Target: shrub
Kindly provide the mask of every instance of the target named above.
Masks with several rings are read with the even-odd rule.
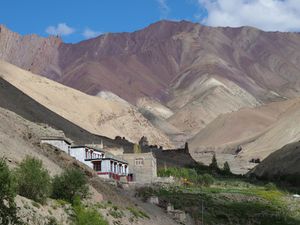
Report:
[[[150,219],[150,217],[144,212],[133,207],[127,207],[127,208],[136,219],[141,218],[145,218]]]
[[[269,191],[273,191],[277,190],[277,188],[275,184],[273,183],[269,183],[265,185],[265,190]]]
[[[20,224],[19,218],[17,216],[17,208],[14,201],[14,196],[15,198],[16,193],[13,176],[6,163],[4,159],[0,159],[0,224],[4,225],[13,224]]]
[[[209,174],[205,174],[202,176],[203,182],[202,184],[205,186],[209,186],[213,184],[214,182],[214,178]]]
[[[88,189],[86,177],[85,176],[80,170],[76,169],[67,169],[60,175],[55,176],[53,180],[53,188],[52,197],[56,199],[61,199],[65,200],[69,202],[73,202],[74,198],[78,195],[81,199],[82,198],[86,197],[88,193]]]
[[[21,163],[19,167],[16,169],[17,187],[18,193],[23,196],[38,202],[43,203],[50,194],[51,192],[51,179],[49,174],[47,170],[43,168],[42,161],[32,157],[26,157]]]
[[[198,172],[194,169],[188,168],[169,168],[167,169],[162,169],[158,171],[158,176],[165,177],[172,176],[182,179],[183,183],[187,184],[194,183],[192,184],[197,184],[207,186],[211,185],[214,181],[213,177],[211,175],[207,174],[202,175],[197,173]]]
[[[59,225],[59,224],[55,217],[48,217],[48,223],[45,225]]]
[[[103,218],[99,212],[92,208],[85,208],[82,204],[80,200],[80,198],[76,197],[74,200],[73,207],[75,216],[74,221],[74,225],[108,225],[108,222],[105,220]]]

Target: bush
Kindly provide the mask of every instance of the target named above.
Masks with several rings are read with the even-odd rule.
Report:
[[[205,174],[201,177],[203,177],[203,183],[201,183],[205,186],[209,186],[213,184],[214,182],[214,178],[209,174]]]
[[[78,199],[78,197],[74,199],[73,207],[75,216],[74,221],[74,225],[108,225],[108,222],[105,220],[103,218],[99,212],[92,208],[85,208],[82,204],[79,197]]]
[[[273,191],[277,190],[277,188],[275,184],[273,183],[269,183],[265,185],[265,190],[269,191]]]
[[[183,179],[184,183],[189,184],[190,182],[194,184],[197,184],[207,186],[211,185],[214,181],[213,177],[211,175],[207,174],[202,175],[197,173],[198,172],[194,169],[188,168],[170,168],[166,169],[162,169],[158,171],[158,176],[164,177],[173,176],[177,178]]]
[[[43,168],[42,161],[32,157],[27,157],[21,162],[20,167],[16,169],[17,187],[18,193],[23,196],[43,204],[51,192],[51,179],[49,174],[47,170]]]
[[[55,176],[53,180],[53,188],[52,197],[56,199],[62,199],[72,203],[75,197],[78,196],[81,198],[85,198],[88,194],[88,190],[87,181],[85,176],[80,170],[76,169],[67,169],[60,175]]]
[[[19,218],[17,216],[17,208],[14,201],[14,196],[15,198],[16,193],[13,176],[12,175],[4,159],[0,159],[0,224],[4,225],[13,224],[20,224]]]
[[[150,219],[150,217],[144,212],[133,207],[127,207],[127,208],[136,219],[141,218],[145,218]]]

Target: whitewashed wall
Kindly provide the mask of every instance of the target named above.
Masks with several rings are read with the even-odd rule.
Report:
[[[85,161],[85,156],[86,152],[85,151],[85,147],[79,147],[77,148],[70,148],[70,156],[74,157],[75,158],[79,161],[85,164],[91,168],[93,169],[93,163],[92,165],[91,161]]]
[[[100,172],[111,172],[110,169],[110,160],[104,160],[103,162],[102,160],[101,169],[102,171]]]
[[[62,140],[41,140],[42,145],[44,143],[45,143],[49,144],[67,153],[68,155],[68,151],[70,147],[70,145],[69,144]]]

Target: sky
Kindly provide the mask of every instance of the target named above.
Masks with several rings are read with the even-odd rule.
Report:
[[[60,35],[64,41],[74,43],[97,36],[104,33],[113,32],[132,32],[143,28],[162,19],[179,21],[180,20],[186,20],[203,24],[209,26],[228,26],[232,27],[247,26],[252,26],[267,31],[292,31],[296,32],[300,31],[300,0],[1,0],[0,24],[3,24],[10,29],[23,35],[34,33],[46,37],[50,35]]]

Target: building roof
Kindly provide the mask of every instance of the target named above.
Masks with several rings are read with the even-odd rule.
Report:
[[[44,136],[46,137],[42,137],[40,138],[41,142],[43,140],[57,140],[64,141],[70,145],[72,144],[72,140],[62,136]]]
[[[78,146],[71,146],[71,148],[86,148],[93,149],[95,151],[100,152],[105,154],[105,158],[100,159],[103,160],[112,160],[127,164],[128,164],[128,162],[120,157],[116,156],[109,152],[105,151],[102,149],[96,147],[92,147],[89,145],[80,145]]]
[[[98,152],[105,153],[102,149],[89,146],[85,145],[79,145],[77,146],[71,146],[71,148],[86,148],[93,149],[93,150]]]
[[[105,152],[105,158],[103,159],[110,159],[124,163],[128,164],[128,162],[127,161],[123,159],[108,152]]]

